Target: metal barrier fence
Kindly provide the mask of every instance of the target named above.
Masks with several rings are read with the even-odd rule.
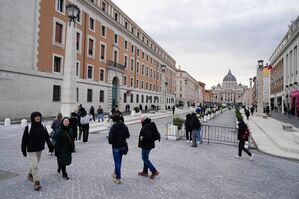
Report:
[[[236,144],[238,143],[237,134],[237,128],[221,126],[210,125],[202,124],[201,129],[201,137],[203,140],[207,140],[208,144],[212,141],[228,143]]]

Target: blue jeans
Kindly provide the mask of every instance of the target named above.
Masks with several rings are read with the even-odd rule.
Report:
[[[104,117],[103,119],[104,114],[98,114],[98,122],[102,121],[100,120],[104,121]]]
[[[149,168],[152,173],[158,172],[157,171],[153,164],[151,162],[150,163],[149,156],[151,149],[142,149],[142,159],[144,163],[143,171],[144,173],[148,173],[148,170]]]
[[[201,128],[200,128],[196,130],[196,140],[197,142],[201,142],[201,135],[200,134]]]
[[[112,148],[113,156],[115,167],[115,172],[114,170],[116,177],[116,179],[120,179],[121,177],[121,164],[122,160],[123,152],[122,148]]]

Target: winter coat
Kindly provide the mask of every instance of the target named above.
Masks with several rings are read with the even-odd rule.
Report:
[[[41,151],[45,149],[45,141],[47,144],[49,149],[52,149],[53,147],[50,141],[48,132],[44,125],[41,122],[37,123],[34,121],[34,117],[39,116],[42,118],[41,114],[38,112],[33,112],[31,115],[31,128],[29,133],[28,130],[28,126],[25,127],[23,134],[21,148],[21,149],[24,155],[27,151],[30,152],[36,152]]]
[[[91,119],[92,119],[92,116],[90,115],[84,115],[86,116],[81,116],[80,121],[80,122],[82,125],[87,124],[89,124]]]
[[[186,131],[191,131],[192,129],[191,130],[192,125],[191,120],[191,116],[192,115],[188,114],[187,113],[185,123],[185,127]]]
[[[71,117],[70,120],[70,124],[69,124],[71,128],[74,135],[78,134],[77,133],[78,125],[78,118],[76,117]]]
[[[244,134],[247,129],[248,131],[248,128],[244,121],[240,121],[238,124],[238,140],[247,141],[249,140],[247,139],[243,139],[243,134]]]
[[[112,148],[121,148],[125,146],[126,139],[130,137],[130,134],[128,129],[126,125],[121,122],[115,122],[110,129],[108,139],[109,144],[113,145],[112,146]]]
[[[55,154],[57,157],[57,161],[59,166],[66,166],[71,164],[72,160],[72,153],[74,149],[74,139],[72,130],[70,127],[68,130],[60,128],[57,133],[56,137],[55,148]]]
[[[202,127],[201,126],[201,125],[199,120],[196,115],[193,115],[191,118],[191,130],[197,130]]]
[[[154,132],[153,128],[156,128],[152,125],[154,125],[149,118],[148,118],[144,120],[142,124],[142,128],[139,135],[138,143],[138,147],[140,148],[149,150],[155,148],[155,142],[153,132]],[[142,140],[141,138],[142,136]]]
[[[52,130],[58,130],[60,128],[61,124],[61,120],[57,119],[56,119],[52,122],[51,126]]]

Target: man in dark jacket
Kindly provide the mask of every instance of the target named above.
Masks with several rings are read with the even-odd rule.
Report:
[[[191,116],[191,123],[192,139],[192,147],[197,147],[198,143],[202,142],[201,141],[200,136],[200,131],[201,125],[199,119],[197,117],[196,113],[192,113]]]
[[[45,148],[45,142],[47,142],[48,147],[50,151],[53,151],[53,147],[50,141],[49,136],[49,135],[45,126],[41,123],[42,117],[41,113],[37,112],[33,112],[31,115],[31,123],[29,126],[25,127],[22,139],[21,150],[22,148],[23,157],[27,157],[27,151],[31,159],[31,167],[30,171],[28,175],[28,180],[33,181],[33,188],[38,191],[41,187],[39,179],[38,170],[38,166],[42,152]]]
[[[191,134],[192,129],[191,128],[191,116],[192,115],[188,114],[187,113],[185,123],[186,137],[186,142],[191,142],[192,139]]]
[[[142,118],[141,120],[142,124],[142,128],[139,135],[138,147],[142,149],[142,152],[141,152],[143,163],[144,161],[143,171],[138,173],[139,177],[140,176],[148,177],[148,170],[149,168],[152,174],[149,176],[151,180],[152,179],[156,178],[154,177],[159,175],[159,173],[149,159],[149,155],[151,150],[154,148],[155,148],[155,143],[154,134],[155,130],[154,123],[152,123],[150,118]]]
[[[115,167],[113,175],[112,173],[113,178],[113,182],[119,184],[121,183],[120,178],[121,180],[121,170],[122,156],[124,155],[125,149],[127,146],[126,139],[130,137],[130,134],[128,129],[126,125],[122,122],[122,118],[119,114],[115,114],[112,119],[114,123],[115,122],[110,129],[109,135],[108,137],[108,141],[112,146],[113,156]]]

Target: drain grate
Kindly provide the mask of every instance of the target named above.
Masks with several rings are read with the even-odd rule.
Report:
[[[0,170],[0,181],[3,180],[5,180],[16,177],[18,174],[7,171]]]

